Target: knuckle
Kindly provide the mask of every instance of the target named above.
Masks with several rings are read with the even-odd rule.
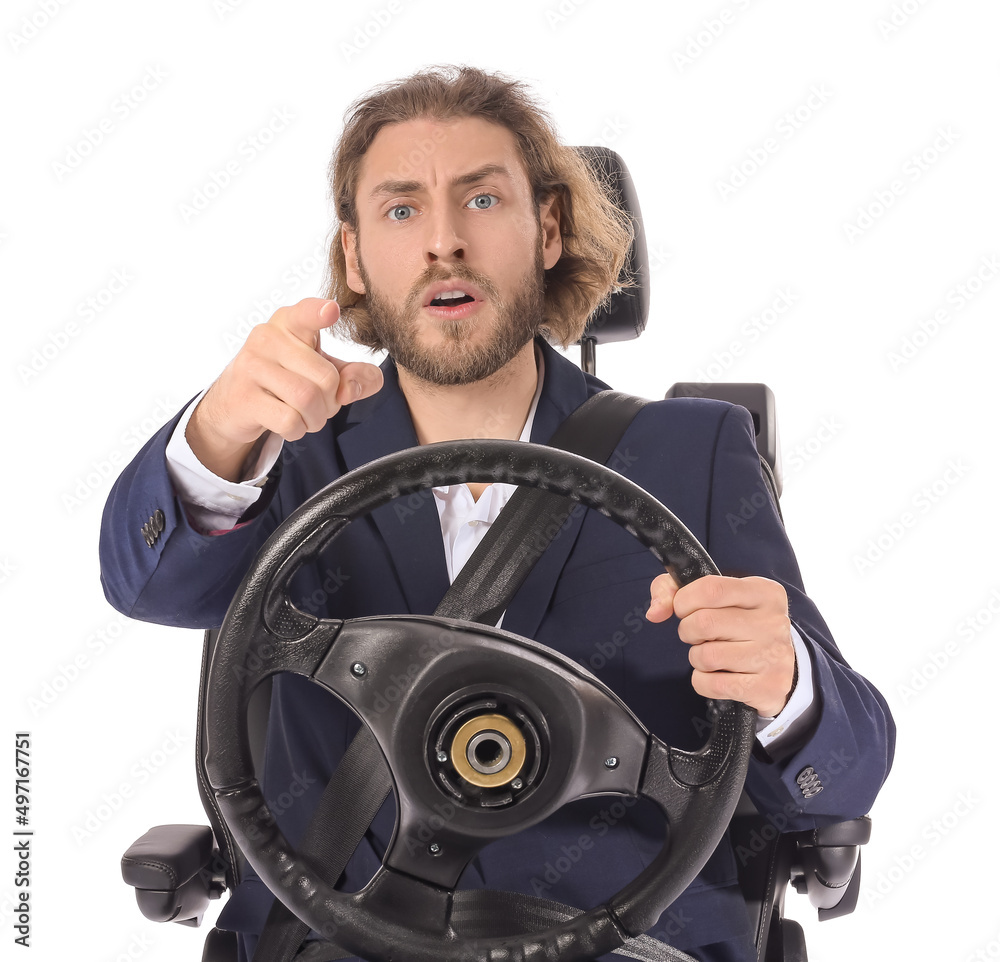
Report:
[[[297,413],[286,408],[276,416],[274,430],[287,441],[295,441],[300,439],[305,435],[304,426],[302,420]]]
[[[719,645],[712,643],[707,643],[697,647],[693,652],[697,652],[699,662],[698,667],[706,671],[713,672],[725,667],[724,658]]]
[[[650,593],[652,598],[659,598],[665,601],[669,600],[675,594],[673,581],[669,574],[662,574],[655,577],[650,584]]]
[[[306,412],[316,404],[319,394],[319,390],[315,384],[304,378],[297,378],[290,386],[285,400],[299,412]]]
[[[746,580],[751,581],[756,589],[768,604],[783,611],[787,611],[787,593],[783,585],[776,581],[758,576]]]
[[[717,605],[724,602],[727,589],[727,585],[724,578],[717,576],[711,576],[701,580],[704,585],[705,599],[710,605]]]
[[[263,358],[255,354],[246,354],[234,359],[228,371],[229,376],[227,380],[231,392],[238,396],[246,398],[255,398],[268,378],[268,362]]]
[[[233,366],[235,372],[256,383],[262,380],[268,363],[263,356],[253,351],[243,351],[234,359]]]
[[[769,627],[767,646],[773,657],[785,659],[794,657],[794,648],[791,637],[790,625],[786,619],[777,618]]]
[[[322,370],[317,383],[318,390],[328,404],[336,404],[336,396],[342,380],[342,375],[331,363],[323,361],[327,368]]]
[[[696,669],[692,672],[691,681],[693,689],[700,695],[704,697],[714,697],[712,690],[712,675]]]
[[[258,328],[271,328],[273,334],[274,328],[287,329],[289,323],[294,312],[303,302],[299,301],[295,306],[283,305],[277,308],[271,316],[265,325],[258,325]]]
[[[260,352],[266,356],[272,355],[280,339],[280,329],[273,318],[267,322],[256,324],[250,331],[245,341],[241,352]]]
[[[706,671],[710,670],[706,663],[704,654],[701,650],[702,646],[694,646],[689,649],[688,658],[690,664],[692,668],[698,671]]]
[[[713,672],[695,671],[692,677],[693,688],[705,698],[742,700],[745,693],[745,685],[739,676],[725,672]]]
[[[651,586],[654,590],[661,590],[665,591],[669,584],[670,579],[668,574],[664,573],[658,575],[652,579]]]
[[[257,324],[252,327],[246,337],[240,349],[238,356],[252,350],[257,346],[263,343],[266,343],[271,333],[269,329],[269,324]]]
[[[713,609],[701,608],[688,617],[692,620],[692,629],[696,632],[698,637],[704,639],[712,639],[717,636],[718,630],[719,620]]]
[[[696,624],[693,620],[693,616],[687,616],[680,620],[678,626],[678,636],[682,642],[694,645],[702,640]]]

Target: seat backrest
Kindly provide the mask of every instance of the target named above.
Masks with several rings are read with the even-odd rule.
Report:
[[[764,383],[740,382],[677,382],[669,390],[664,397],[704,397],[727,401],[745,407],[750,412],[754,425],[756,445],[761,458],[766,481],[771,485],[776,504],[782,490],[782,478],[780,444],[773,392]]]

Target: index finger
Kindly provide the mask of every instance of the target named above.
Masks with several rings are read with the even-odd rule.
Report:
[[[735,607],[749,609],[760,607],[765,601],[764,580],[753,576],[741,578],[717,575],[707,575],[691,582],[679,589],[674,598],[674,611],[678,618],[683,618],[699,609]]]
[[[323,351],[320,345],[320,332],[334,325],[340,317],[340,309],[336,301],[322,298],[305,298],[294,305],[279,309],[271,319],[296,339],[312,349],[317,355],[335,368],[340,377],[334,382],[335,395],[331,398],[336,405],[344,405],[375,394],[383,385],[383,376],[380,368],[370,362],[342,360]]]
[[[333,325],[339,319],[340,311],[336,301],[317,297],[303,299],[291,306],[279,308],[272,317],[273,321],[283,327],[296,338],[314,349],[318,348],[320,331]]]

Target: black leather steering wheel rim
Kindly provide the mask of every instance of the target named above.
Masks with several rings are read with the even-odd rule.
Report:
[[[348,473],[306,502],[278,527],[248,571],[222,626],[209,676],[206,769],[222,813],[245,855],[263,880],[295,914],[345,948],[372,959],[397,957],[401,947],[413,962],[480,962],[588,959],[614,949],[628,937],[645,932],[691,880],[718,844],[738,800],[753,740],[754,712],[738,702],[711,702],[714,725],[708,742],[699,752],[680,752],[648,733],[614,694],[580,667],[536,644],[498,631],[444,619],[405,617],[337,621],[305,615],[289,601],[286,588],[295,571],[325,548],[344,525],[392,499],[425,488],[464,481],[497,481],[534,486],[566,496],[601,512],[629,531],[684,583],[717,570],[700,544],[667,509],[636,485],[595,462],[556,449],[518,442],[470,441],[423,446],[394,454]],[[379,739],[398,794],[401,819],[427,801],[418,766],[399,763],[393,719],[375,719],[345,686],[343,661],[390,650],[398,633],[419,632],[427,625],[456,633],[461,651],[488,643],[493,659],[527,659],[546,680],[545,697],[566,697],[567,711],[586,730],[590,703],[615,706],[619,736],[633,746],[627,765],[613,775],[572,770],[573,789],[644,795],[656,801],[672,825],[665,847],[647,868],[607,902],[549,931],[519,938],[468,941],[457,936],[448,924],[453,872],[437,876],[417,859],[394,864],[395,848],[368,887],[356,894],[335,892],[283,836],[270,814],[254,775],[245,718],[251,691],[264,678],[279,671],[297,671],[329,687],[362,717]],[[519,800],[507,810],[501,835],[533,824],[570,800],[542,780],[532,803]],[[449,854],[473,835],[470,847],[495,830],[480,827],[479,814],[463,815],[449,829]],[[414,904],[414,913],[377,918],[400,901]],[[641,731],[646,748],[638,760],[634,747]],[[400,703],[400,713],[413,708],[415,696]],[[428,676],[441,674],[441,665],[428,663]]]

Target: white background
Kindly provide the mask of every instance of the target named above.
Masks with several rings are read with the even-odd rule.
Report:
[[[202,820],[191,767],[200,634],[123,621],[102,599],[96,555],[100,513],[115,474],[154,428],[222,369],[260,308],[319,292],[323,273],[317,257],[330,225],[325,169],[346,105],[372,86],[432,63],[469,62],[526,79],[549,107],[566,142],[610,145],[628,161],[640,196],[653,264],[650,326],[640,341],[599,349],[598,373],[618,388],[657,398],[677,379],[764,380],[778,397],[785,475],[784,511],[806,580],[849,658],[888,696],[901,732],[895,767],[876,806],[860,907],[851,918],[807,927],[811,959],[961,959],[1000,956],[995,859],[995,708],[1000,577],[995,558],[998,460],[994,411],[998,304],[998,101],[1000,10],[986,0],[638,3],[633,0],[486,4],[422,0],[351,4],[189,1],[168,3],[12,1],[0,13],[0,87],[4,97],[0,229],[5,328],[2,399],[8,446],[0,540],[5,739],[24,729],[32,735],[33,946],[12,959],[200,959],[200,933],[143,921],[118,873],[119,854],[152,823]],[[0,860],[3,955],[12,943],[13,855]],[[240,170],[196,217],[182,212],[230,161]],[[279,111],[293,118],[259,150],[247,146]],[[794,302],[782,315],[762,314],[784,291]],[[15,830],[11,789],[1,823]],[[105,303],[88,320],[87,299]]]

